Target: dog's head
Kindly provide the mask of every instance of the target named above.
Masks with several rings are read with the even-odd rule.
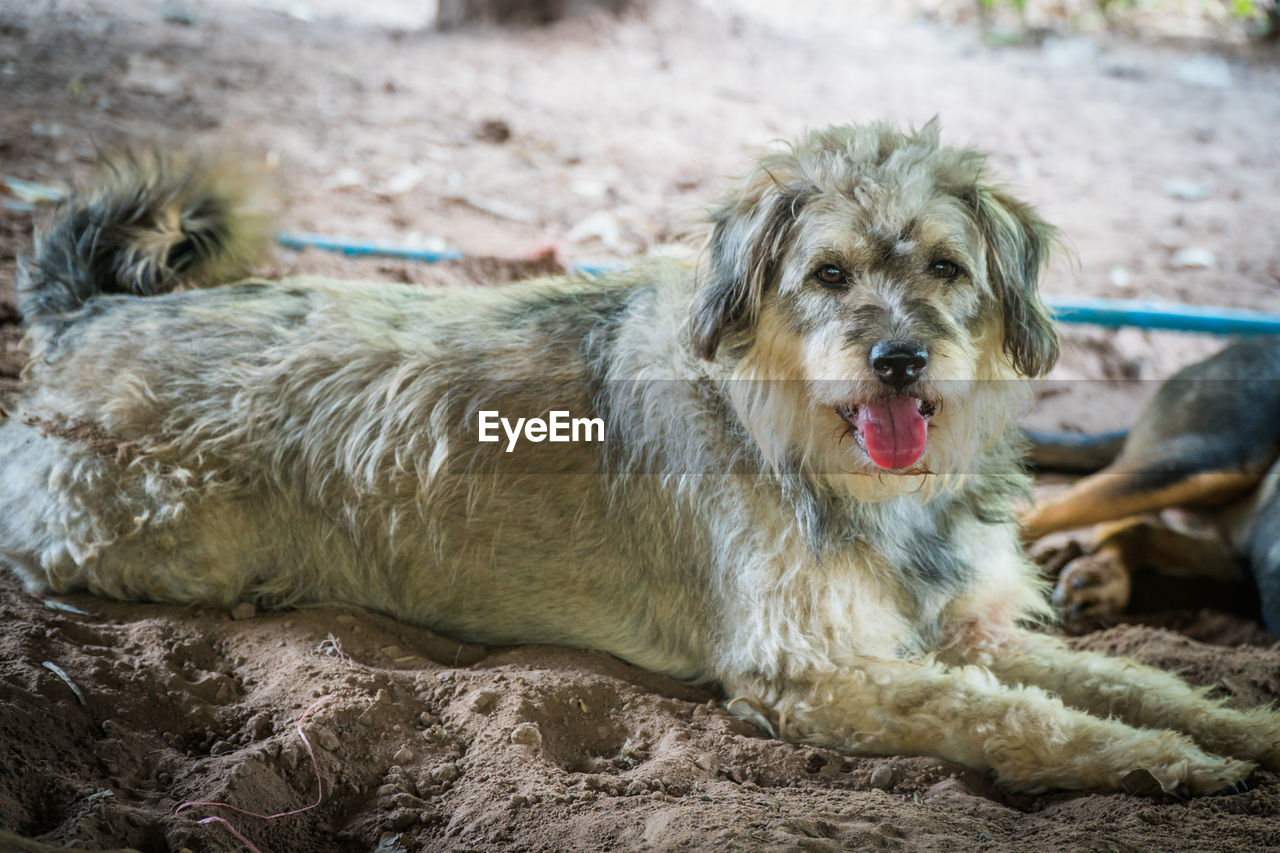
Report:
[[[1038,291],[1038,278],[1055,232],[1026,205],[989,184],[983,156],[973,151],[939,146],[936,121],[909,135],[884,126],[838,127],[812,132],[787,149],[762,157],[745,181],[718,206],[690,322],[692,345],[699,356],[733,363],[738,411],[773,462],[793,457],[828,474],[959,473],[1002,433],[1012,413],[1016,379],[1044,375],[1056,361],[1059,339]]]

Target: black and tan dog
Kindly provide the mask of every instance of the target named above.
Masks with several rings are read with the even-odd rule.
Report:
[[[347,601],[483,643],[549,642],[601,649],[653,670],[718,686],[734,711],[787,738],[867,753],[930,753],[990,771],[1011,788],[1121,787],[1128,773],[1144,768],[1166,789],[1208,793],[1240,785],[1257,763],[1280,768],[1280,714],[1229,708],[1164,671],[1077,650],[1028,626],[1052,614],[1038,571],[1023,555],[1012,502],[1028,490],[1016,420],[1031,398],[1025,378],[1046,373],[1057,356],[1057,337],[1037,290],[1053,231],[1027,206],[991,184],[981,154],[940,145],[935,124],[909,135],[884,126],[825,128],[761,158],[715,210],[702,263],[655,262],[596,279],[543,279],[501,288],[442,288],[304,279],[229,283],[225,263],[243,243],[234,204],[199,172],[126,168],[66,206],[40,235],[17,283],[34,346],[27,393],[0,429],[0,553],[34,591],[88,589],[111,597],[224,604]],[[555,412],[603,426],[603,441],[553,440]],[[485,425],[499,421],[542,425],[486,442]],[[172,293],[191,280],[226,286]]]
[[[1116,612],[1129,603],[1134,572],[1147,567],[1174,574],[1235,580],[1243,568],[1253,577],[1261,597],[1263,618],[1270,632],[1280,635],[1280,352],[1280,339],[1260,338],[1239,343],[1202,362],[1186,367],[1165,383],[1124,440],[1115,443],[1120,453],[1105,467],[1094,464],[1112,441],[1061,446],[1041,437],[1033,454],[1043,467],[1103,467],[1065,492],[1037,505],[1025,519],[1028,539],[1101,522],[1096,546],[1061,570],[1054,598],[1059,607],[1069,613]],[[1193,510],[1204,524],[1191,527],[1155,515],[1169,509]]]

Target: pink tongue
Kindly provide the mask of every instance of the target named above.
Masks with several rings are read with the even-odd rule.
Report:
[[[908,397],[896,397],[892,399],[860,404],[857,413],[857,426],[863,437],[866,450],[874,463],[884,469],[902,469],[912,467],[923,456],[927,438],[927,425],[918,408],[918,401]]]

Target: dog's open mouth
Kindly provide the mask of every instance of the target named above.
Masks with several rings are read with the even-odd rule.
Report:
[[[937,403],[930,400],[901,396],[852,404],[837,404],[834,409],[854,431],[856,441],[876,466],[886,470],[908,469],[916,465],[922,457],[926,448],[928,427],[927,420],[937,411]]]

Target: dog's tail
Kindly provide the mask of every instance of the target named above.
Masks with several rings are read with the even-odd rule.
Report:
[[[1127,429],[1100,434],[1050,433],[1027,429],[1022,430],[1031,444],[1028,461],[1038,471],[1050,471],[1068,473],[1091,473],[1100,470],[1115,461],[1123,449],[1128,436]]]
[[[180,285],[215,283],[244,269],[265,244],[269,232],[268,217],[259,211],[248,182],[227,168],[150,154],[121,156],[108,163],[101,178],[87,192],[72,194],[37,233],[31,256],[20,259],[17,280],[19,311],[29,328],[72,318],[85,304],[100,294],[152,295],[167,292]]]

